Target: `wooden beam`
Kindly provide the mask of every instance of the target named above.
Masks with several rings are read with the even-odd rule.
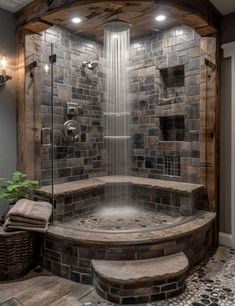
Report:
[[[40,82],[40,68],[35,66],[35,61],[40,60],[37,57],[40,53],[37,35],[33,34],[26,30],[17,31],[17,131],[18,135],[17,140],[17,168],[28,175],[32,179],[40,179],[40,162],[39,158],[40,154],[40,133],[41,129],[40,122],[40,96],[38,91],[40,87],[35,89],[34,83],[39,84]],[[34,48],[36,44],[38,44],[38,48]]]
[[[201,172],[200,170],[201,183],[207,188],[209,200],[209,209],[214,212],[218,212],[219,179],[219,111],[220,107],[219,88],[219,55],[218,38],[214,37],[205,37],[201,39],[201,86],[200,90],[201,94],[200,101],[200,158]]]
[[[54,25],[50,23],[42,20],[38,20],[37,22],[36,20],[31,22],[30,22],[26,24],[25,24],[18,28],[18,30],[28,30],[35,33],[39,33],[47,29],[52,26]]]

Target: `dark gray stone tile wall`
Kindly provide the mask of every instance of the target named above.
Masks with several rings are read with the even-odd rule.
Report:
[[[102,159],[103,155],[103,126],[102,122],[103,76],[100,60],[102,53],[102,45],[71,33],[59,27],[53,27],[43,33],[42,40],[42,44],[44,52],[42,55],[42,76],[41,93],[42,97],[41,116],[42,128],[47,127],[51,128],[51,91],[50,72],[47,74],[43,72],[43,68],[48,60],[51,50],[50,43],[53,43],[53,53],[57,55],[57,61],[54,67],[54,140],[55,144],[54,153],[54,165],[55,169],[54,173],[55,183],[62,183],[67,181],[84,179],[103,174]],[[51,183],[51,161],[52,153],[51,148],[42,148],[41,182],[43,186]],[[72,119],[76,121],[80,124],[80,134],[79,141],[75,142],[70,142],[63,137],[63,125],[68,119]],[[75,103],[79,108],[77,116],[68,117],[67,112],[67,102]],[[91,60],[99,62],[98,68],[92,70],[82,67],[82,62]]]
[[[199,139],[200,117],[200,36],[187,26],[178,26],[163,32],[155,32],[132,42],[131,47],[131,56],[130,73],[131,85],[130,101],[133,110],[131,116],[132,156],[131,175],[142,176],[154,178],[198,183],[200,176],[200,154]],[[104,71],[102,63],[102,45],[77,35],[72,34],[64,29],[57,27],[53,27],[42,34],[42,44],[44,52],[42,56],[42,71],[50,53],[50,42],[54,43],[53,53],[57,54],[57,62],[54,69],[54,132],[55,146],[54,152],[55,168],[54,173],[55,183],[60,183],[103,175],[105,166],[105,149],[103,139],[103,125],[102,105],[104,101]],[[78,116],[71,118],[78,121],[81,127],[79,141],[74,143],[65,140],[62,131],[64,122],[69,119],[66,113],[67,102],[72,102],[77,104],[79,108]],[[50,94],[51,90],[50,75],[42,72],[41,97],[42,95],[41,116],[42,127],[51,127],[51,103]],[[41,152],[42,162],[41,180],[43,186],[51,183],[51,148],[42,148]],[[184,117],[180,128],[163,131],[161,125],[165,117],[171,118],[166,122],[174,122],[174,118]],[[82,67],[82,61],[93,60],[100,62],[98,66],[94,71]],[[178,139],[182,141],[173,141],[174,133],[178,133]],[[170,135],[167,140],[166,134]]]
[[[131,175],[137,175],[160,179],[174,180],[197,183],[199,182],[199,171],[200,155],[199,138],[200,116],[200,37],[190,28],[186,26],[178,26],[163,32],[155,32],[147,36],[135,40],[131,45],[131,65],[130,69],[131,81],[131,90],[130,99],[133,108],[132,115],[132,124],[131,128],[132,136],[132,171]],[[181,128],[174,130],[169,130],[171,142],[164,139],[164,132],[161,128],[162,118],[177,118],[184,116],[184,122]],[[172,140],[172,136],[174,132],[176,138]],[[178,139],[182,141],[175,141]]]

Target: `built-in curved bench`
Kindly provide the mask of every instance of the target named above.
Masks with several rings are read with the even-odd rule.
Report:
[[[205,190],[203,185],[170,181],[157,180],[153,179],[127,176],[106,176],[97,178],[58,184],[54,186],[54,220],[61,221],[68,217],[76,216],[88,212],[96,205],[103,202],[105,189],[114,184],[128,184],[130,188],[130,193],[135,201],[141,201],[145,204],[160,211],[171,213],[176,213],[183,216],[189,216],[194,214],[196,210],[204,210],[206,205],[205,196]],[[39,200],[52,200],[52,191],[51,186],[46,186],[37,190],[34,197]]]
[[[151,179],[142,177],[122,176],[105,176],[101,177],[96,178],[77,181],[68,182],[60,184],[56,184],[54,187],[54,193],[56,197],[63,195],[69,195],[73,193],[81,192],[86,191],[99,187],[104,186],[107,184],[121,184],[125,183],[130,184],[137,186],[142,186],[151,188],[160,189],[167,191],[172,191],[181,192],[186,195],[200,190],[204,190],[204,186],[199,184],[188,183],[172,181]],[[38,193],[46,195],[51,195],[52,190],[51,186],[45,186],[37,190]]]

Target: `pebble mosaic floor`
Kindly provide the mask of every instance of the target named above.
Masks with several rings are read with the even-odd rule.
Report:
[[[86,214],[64,221],[63,224],[66,227],[72,227],[73,229],[100,230],[138,230],[148,228],[153,228],[165,226],[171,226],[175,224],[179,223],[185,219],[184,217],[178,217],[174,216],[154,210],[146,209],[140,207],[132,206],[122,206],[122,209],[120,209],[120,205],[116,206],[107,206]]]
[[[187,305],[196,306],[235,306],[235,251],[225,247],[219,247],[215,254],[210,258],[208,262],[205,262],[194,268],[191,274],[187,279],[186,284],[186,289],[184,293],[177,297],[163,301],[156,302],[151,304],[144,304],[147,306],[189,306]],[[101,299],[96,302],[84,302],[82,306],[99,306],[114,305]]]

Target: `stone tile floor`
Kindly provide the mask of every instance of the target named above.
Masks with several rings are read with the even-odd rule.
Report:
[[[32,271],[29,275],[19,280],[8,282],[0,282],[0,306],[45,306],[49,305],[54,306],[101,306],[114,305],[104,300],[97,295],[92,286],[79,284],[68,280],[57,277],[46,271],[40,272]],[[224,306],[235,305],[235,250],[220,246],[217,250],[215,254],[207,261],[194,268],[188,277],[186,283],[186,289],[184,293],[175,298],[146,305],[147,306],[184,306],[188,305],[195,306]]]

